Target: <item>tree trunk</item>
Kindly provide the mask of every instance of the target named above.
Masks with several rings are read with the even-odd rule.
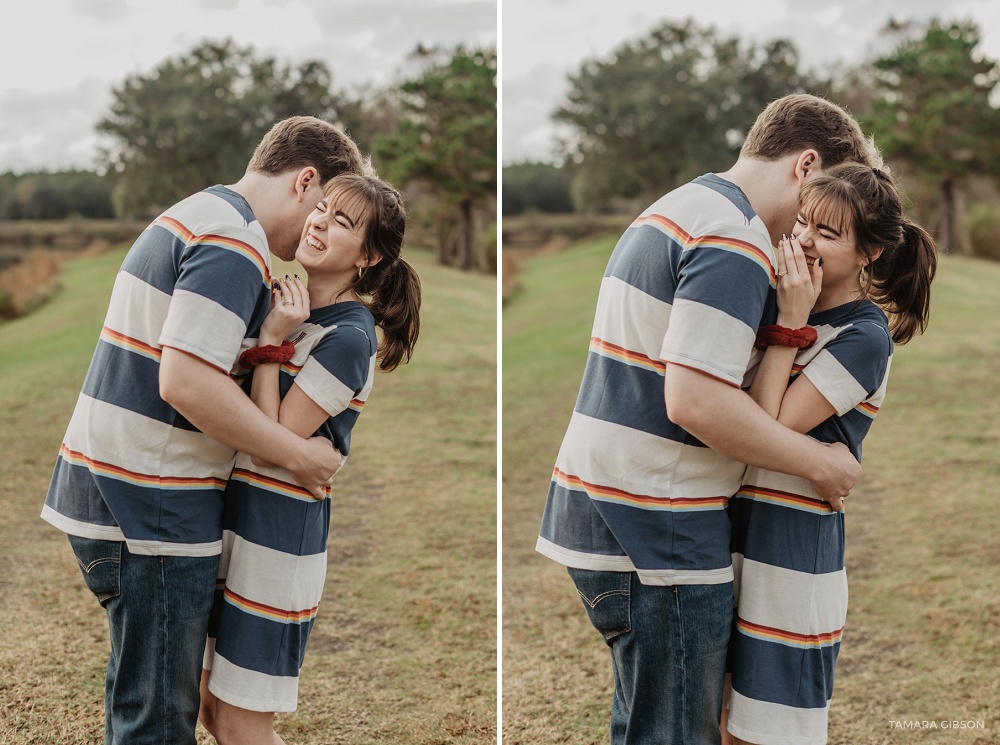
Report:
[[[473,235],[479,237],[475,247],[476,265],[478,270],[484,273],[495,273],[496,269],[495,264],[488,255],[485,236],[485,218],[483,210],[474,210],[474,226]]]
[[[459,246],[459,268],[467,272],[471,267],[471,257],[473,237],[472,199],[464,199],[461,203],[460,229]]]
[[[445,249],[446,237],[446,219],[439,211],[436,217],[436,238],[434,248],[434,253],[435,261],[439,264],[446,264],[446,253]]]
[[[974,252],[967,217],[966,193],[961,187],[956,187],[954,190],[955,213],[954,218],[954,232],[957,243],[958,252],[963,255],[972,256]]]
[[[952,181],[948,180],[941,183],[942,212],[941,213],[941,227],[943,247],[945,253],[951,253],[954,247],[954,231],[955,209],[954,187]]]

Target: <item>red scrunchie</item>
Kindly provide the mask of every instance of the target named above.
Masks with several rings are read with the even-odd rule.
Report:
[[[274,345],[267,345],[249,348],[242,353],[239,359],[240,363],[246,367],[254,367],[261,364],[274,363],[285,363],[291,359],[295,351],[295,345],[290,341],[284,341],[280,346]]]
[[[796,329],[792,329],[776,325],[767,325],[759,329],[754,346],[759,349],[764,349],[769,346],[779,346],[796,347],[800,349],[808,349],[817,341],[817,333],[814,327],[806,326]]]

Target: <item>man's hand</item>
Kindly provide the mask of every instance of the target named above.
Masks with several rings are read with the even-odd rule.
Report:
[[[861,465],[842,442],[827,445],[828,455],[825,462],[818,462],[819,474],[815,477],[810,477],[813,487],[820,497],[829,502],[832,508],[836,511],[842,510],[844,506],[844,497],[848,495],[857,482],[861,474]]]
[[[325,499],[328,495],[327,488],[331,485],[333,476],[339,468],[343,457],[326,438],[317,436],[304,441],[301,450],[301,455],[294,468],[288,469],[300,485],[311,493],[315,499],[320,500]]]

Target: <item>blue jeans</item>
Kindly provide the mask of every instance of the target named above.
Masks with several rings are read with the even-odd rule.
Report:
[[[105,745],[194,745],[199,703],[199,680],[219,557],[142,556],[130,553],[125,543],[68,536],[87,585],[107,612],[111,648],[105,684]]]
[[[610,647],[615,686],[611,712],[611,745],[718,745],[727,648],[731,629],[733,608],[733,584],[657,586],[643,585],[636,574],[568,569],[592,623]]]

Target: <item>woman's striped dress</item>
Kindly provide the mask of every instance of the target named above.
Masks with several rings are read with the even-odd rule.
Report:
[[[731,685],[729,731],[743,740],[760,745],[822,744],[827,740],[827,715],[834,685],[834,668],[846,622],[848,594],[844,558],[845,513],[832,511],[804,479],[750,467],[740,490],[730,502],[737,616],[730,645]],[[866,300],[813,314],[808,322],[818,331],[818,343],[797,355],[792,377],[804,373],[837,412],[808,434],[821,442],[846,444],[860,462],[862,442],[884,397],[893,347],[884,313]]]
[[[216,596],[205,657],[205,669],[210,669],[209,690],[222,701],[253,711],[292,711],[296,709],[298,678],[309,634],[317,614],[326,574],[326,547],[332,499],[318,501],[294,482],[290,474],[279,467],[255,467],[248,455],[239,454],[225,494],[224,530]],[[316,434],[329,438],[346,458],[350,450],[350,433],[372,387],[377,342],[372,314],[359,302],[344,302],[318,309],[288,337],[296,342],[295,356],[281,367],[280,384],[282,398],[294,383],[330,416]]]

